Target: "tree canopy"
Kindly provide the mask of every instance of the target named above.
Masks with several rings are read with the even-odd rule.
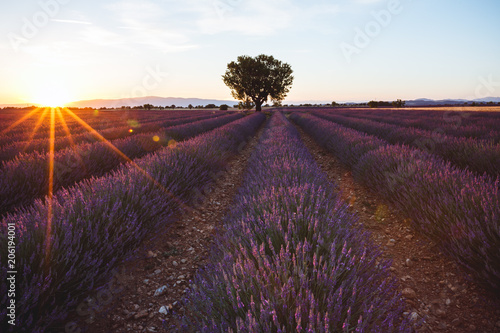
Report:
[[[281,102],[286,96],[289,91],[293,81],[292,71],[291,66],[276,59],[272,56],[262,54],[256,57],[244,56],[239,56],[236,62],[234,61],[228,64],[226,72],[222,77],[224,82],[231,90],[231,94],[235,99],[246,102],[250,100],[255,104],[257,111],[261,111],[261,106],[270,99],[275,103]]]

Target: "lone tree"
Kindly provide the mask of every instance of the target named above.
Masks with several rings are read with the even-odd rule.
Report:
[[[405,101],[404,101],[400,99],[396,100],[398,101],[393,101],[392,103],[392,107],[393,106],[397,108],[400,108],[405,106]]]
[[[239,56],[236,62],[232,62],[227,65],[226,73],[222,76],[224,82],[231,90],[232,96],[236,99],[245,102],[250,100],[256,105],[256,111],[261,111],[261,107],[269,98],[275,103],[282,101],[290,90],[293,80],[292,71],[291,66],[276,59],[272,56],[260,55],[254,58],[249,56]]]
[[[238,109],[241,109],[248,110],[252,109],[255,105],[249,97],[247,97],[244,101],[240,101],[238,105],[237,104]]]

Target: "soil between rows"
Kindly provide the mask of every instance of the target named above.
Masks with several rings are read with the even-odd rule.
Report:
[[[238,154],[230,160],[225,172],[221,172],[209,192],[204,195],[199,205],[183,214],[174,222],[158,230],[155,236],[144,241],[131,259],[122,263],[118,269],[118,278],[115,278],[120,291],[113,295],[112,300],[105,305],[95,309],[95,318],[90,324],[86,322],[91,317],[73,314],[72,318],[78,325],[82,332],[168,332],[175,321],[175,314],[181,314],[185,311],[181,303],[190,281],[199,269],[207,263],[209,251],[214,239],[213,235],[216,228],[227,214],[242,182],[249,158],[264,128],[264,123],[254,136],[248,139]]]
[[[230,161],[226,172],[220,176],[199,206],[179,217],[178,221],[157,231],[156,236],[143,242],[132,259],[124,262],[118,270],[118,281],[119,290],[107,304],[94,307],[95,319],[90,323],[86,323],[90,316],[74,314],[72,318],[83,332],[168,332],[171,325],[175,323],[174,313],[184,313],[181,301],[196,271],[207,263],[209,249],[213,243],[213,232],[227,213],[242,182],[249,158],[263,130],[263,125],[254,137],[250,139],[240,153]],[[372,240],[382,248],[385,257],[394,260],[391,270],[400,283],[400,290],[405,292],[408,313],[413,312],[427,318],[421,332],[500,332],[500,305],[489,298],[488,293],[466,279],[456,264],[439,252],[435,245],[412,231],[408,223],[400,213],[354,180],[349,170],[298,128],[304,142],[321,168],[328,176],[331,182],[338,184],[344,198],[358,215],[360,224],[371,233]],[[162,294],[154,297],[155,292],[165,285],[167,290]],[[165,313],[158,312],[163,307]]]
[[[399,280],[400,290],[405,297],[408,313],[416,312],[420,318],[426,318],[420,332],[444,332],[448,333],[475,332],[493,333],[500,332],[500,301],[492,299],[489,293],[471,281],[456,263],[441,253],[435,244],[412,230],[407,219],[396,209],[354,180],[350,170],[339,162],[332,154],[320,146],[301,129],[297,127],[302,139],[323,171],[327,174],[330,181],[338,185],[343,197],[350,205],[350,209],[358,215],[360,224],[369,232],[374,243],[381,247],[384,257],[392,260],[393,264],[390,269],[395,277]]]

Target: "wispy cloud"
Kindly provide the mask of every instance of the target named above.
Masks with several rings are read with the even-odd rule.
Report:
[[[354,0],[354,2],[362,4],[370,4],[379,3],[387,0]]]
[[[121,41],[133,45],[142,45],[157,50],[165,52],[175,52],[195,48],[197,45],[190,43],[190,39],[186,33],[186,30],[174,24],[168,19],[171,13],[167,12],[164,7],[156,3],[149,1],[129,0],[127,1],[114,3],[105,6],[105,8],[112,12],[114,18],[119,24],[115,33],[121,36]],[[128,30],[122,34],[120,30]]]
[[[80,33],[84,41],[93,44],[104,46],[109,46],[121,44],[125,41],[124,37],[108,29],[102,27],[96,26],[91,26],[84,28]]]
[[[235,32],[249,35],[268,36],[286,28],[292,24],[298,10],[297,6],[290,0],[269,0],[235,1],[213,0],[197,23],[202,33],[213,34],[224,32]]]
[[[285,32],[297,27],[309,29],[317,29],[316,25],[318,16],[331,15],[339,12],[339,5],[320,2],[304,3],[292,0],[242,0],[238,1],[230,0],[207,0],[206,7],[197,23],[202,33],[211,34],[215,34],[225,32],[233,32],[251,36],[258,36],[267,37],[281,32]]]
[[[90,22],[77,20],[61,19],[51,19],[51,21],[56,22],[66,23],[75,24],[91,25],[92,23]]]

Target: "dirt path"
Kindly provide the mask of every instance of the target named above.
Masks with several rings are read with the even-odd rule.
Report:
[[[408,222],[399,212],[355,181],[350,171],[345,167],[330,153],[318,145],[298,127],[303,140],[317,162],[332,182],[337,182],[345,200],[350,203],[351,209],[358,214],[360,224],[371,233],[372,240],[382,248],[384,257],[394,260],[391,270],[400,283],[400,290],[407,300],[407,313],[415,312],[420,317],[427,317],[421,332],[447,332],[451,333],[468,332],[500,332],[500,303],[495,303],[488,297],[488,293],[466,279],[455,263],[444,256],[434,244],[412,231]]]
[[[114,280],[109,284],[113,287],[104,287],[112,291],[111,301],[105,301],[105,306],[100,307],[96,296],[93,305],[95,315],[93,321],[88,313],[92,307],[85,305],[75,321],[82,332],[167,332],[172,323],[173,312],[182,313],[181,301],[191,279],[199,268],[205,265],[210,247],[213,242],[213,231],[227,213],[241,184],[248,160],[264,127],[264,124],[253,137],[249,139],[238,155],[230,161],[226,172],[221,172],[209,193],[205,194],[200,205],[181,216],[173,225],[159,230],[155,238],[144,242],[136,252],[135,257],[121,265]],[[74,330],[69,332],[78,332],[73,325]]]

